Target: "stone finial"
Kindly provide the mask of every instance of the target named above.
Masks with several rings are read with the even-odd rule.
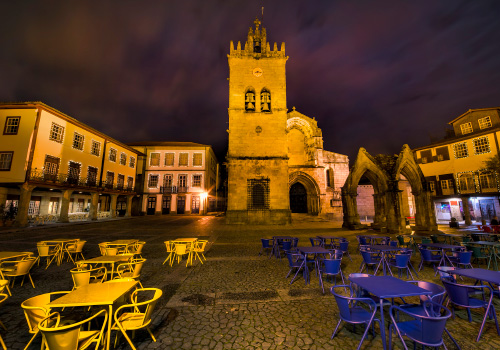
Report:
[[[259,27],[261,23],[257,17],[254,22],[256,29],[256,33],[259,29]]]

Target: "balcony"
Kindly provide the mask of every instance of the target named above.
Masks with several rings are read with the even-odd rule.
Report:
[[[188,191],[188,187],[186,186],[180,186],[177,188],[177,192],[180,193],[187,193]]]

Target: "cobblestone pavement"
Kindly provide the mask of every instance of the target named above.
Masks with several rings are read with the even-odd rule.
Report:
[[[291,285],[285,277],[288,272],[288,261],[258,255],[261,247],[260,238],[276,235],[288,235],[300,238],[299,245],[310,245],[308,238],[322,234],[343,236],[350,240],[350,251],[353,261],[344,257],[342,265],[345,274],[359,271],[361,259],[356,250],[355,236],[364,231],[344,231],[339,224],[305,216],[295,216],[293,226],[266,226],[224,225],[224,218],[187,216],[159,217],[155,216],[113,220],[95,223],[64,224],[18,230],[0,230],[0,251],[36,251],[36,241],[53,238],[72,237],[88,240],[83,252],[86,257],[100,256],[97,243],[116,239],[139,238],[147,242],[142,255],[147,259],[141,278],[144,287],[160,287],[164,294],[155,311],[151,327],[158,341],[153,343],[146,331],[137,331],[134,342],[139,349],[351,349],[356,347],[364,330],[363,326],[344,326],[332,341],[330,337],[338,318],[338,310],[333,298],[328,291],[323,296],[316,275],[312,275],[311,284],[306,286],[301,276]],[[20,304],[24,300],[35,295],[53,291],[72,290],[72,281],[69,271],[74,265],[65,261],[61,266],[52,265],[46,270],[42,266],[33,268],[32,274],[36,289],[26,282],[22,287],[18,281],[13,289],[13,295],[0,306],[0,319],[8,328],[0,331],[9,349],[23,349],[31,337]],[[455,319],[448,322],[448,329],[463,348],[500,349],[500,337],[496,332],[493,320],[489,320],[479,343],[475,342],[482,318],[481,311],[473,311],[473,322],[468,324],[465,311],[459,310]],[[205,263],[186,268],[185,263],[172,266],[161,265],[166,256],[163,241],[181,237],[193,237],[206,238],[211,242]],[[374,336],[370,333],[363,344],[362,349],[382,349],[380,333],[377,325]],[[439,283],[431,268],[425,267],[419,278]],[[40,336],[33,342],[32,349],[40,348]],[[130,349],[122,338],[118,349]],[[402,349],[402,344],[394,336],[395,348]],[[412,260],[414,265],[418,264],[420,254],[415,254]],[[500,303],[497,298],[495,306],[500,315]],[[445,337],[448,348],[453,349],[453,344]]]

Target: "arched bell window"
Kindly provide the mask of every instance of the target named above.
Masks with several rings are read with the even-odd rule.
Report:
[[[245,111],[255,111],[255,91],[252,89],[248,89],[245,94]]]
[[[263,89],[262,89],[260,98],[261,104],[261,111],[264,112],[271,112],[271,95],[269,91],[265,88]]]

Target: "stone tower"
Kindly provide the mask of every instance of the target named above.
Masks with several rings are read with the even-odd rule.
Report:
[[[285,224],[291,222],[288,182],[287,128],[286,81],[285,67],[287,59],[283,42],[279,51],[275,42],[272,49],[267,41],[265,28],[260,28],[260,20],[254,20],[255,28],[250,28],[243,50],[239,41],[236,48],[231,40],[228,58],[229,70],[229,117],[227,166],[228,172],[228,202],[226,218],[228,223],[241,224]]]

